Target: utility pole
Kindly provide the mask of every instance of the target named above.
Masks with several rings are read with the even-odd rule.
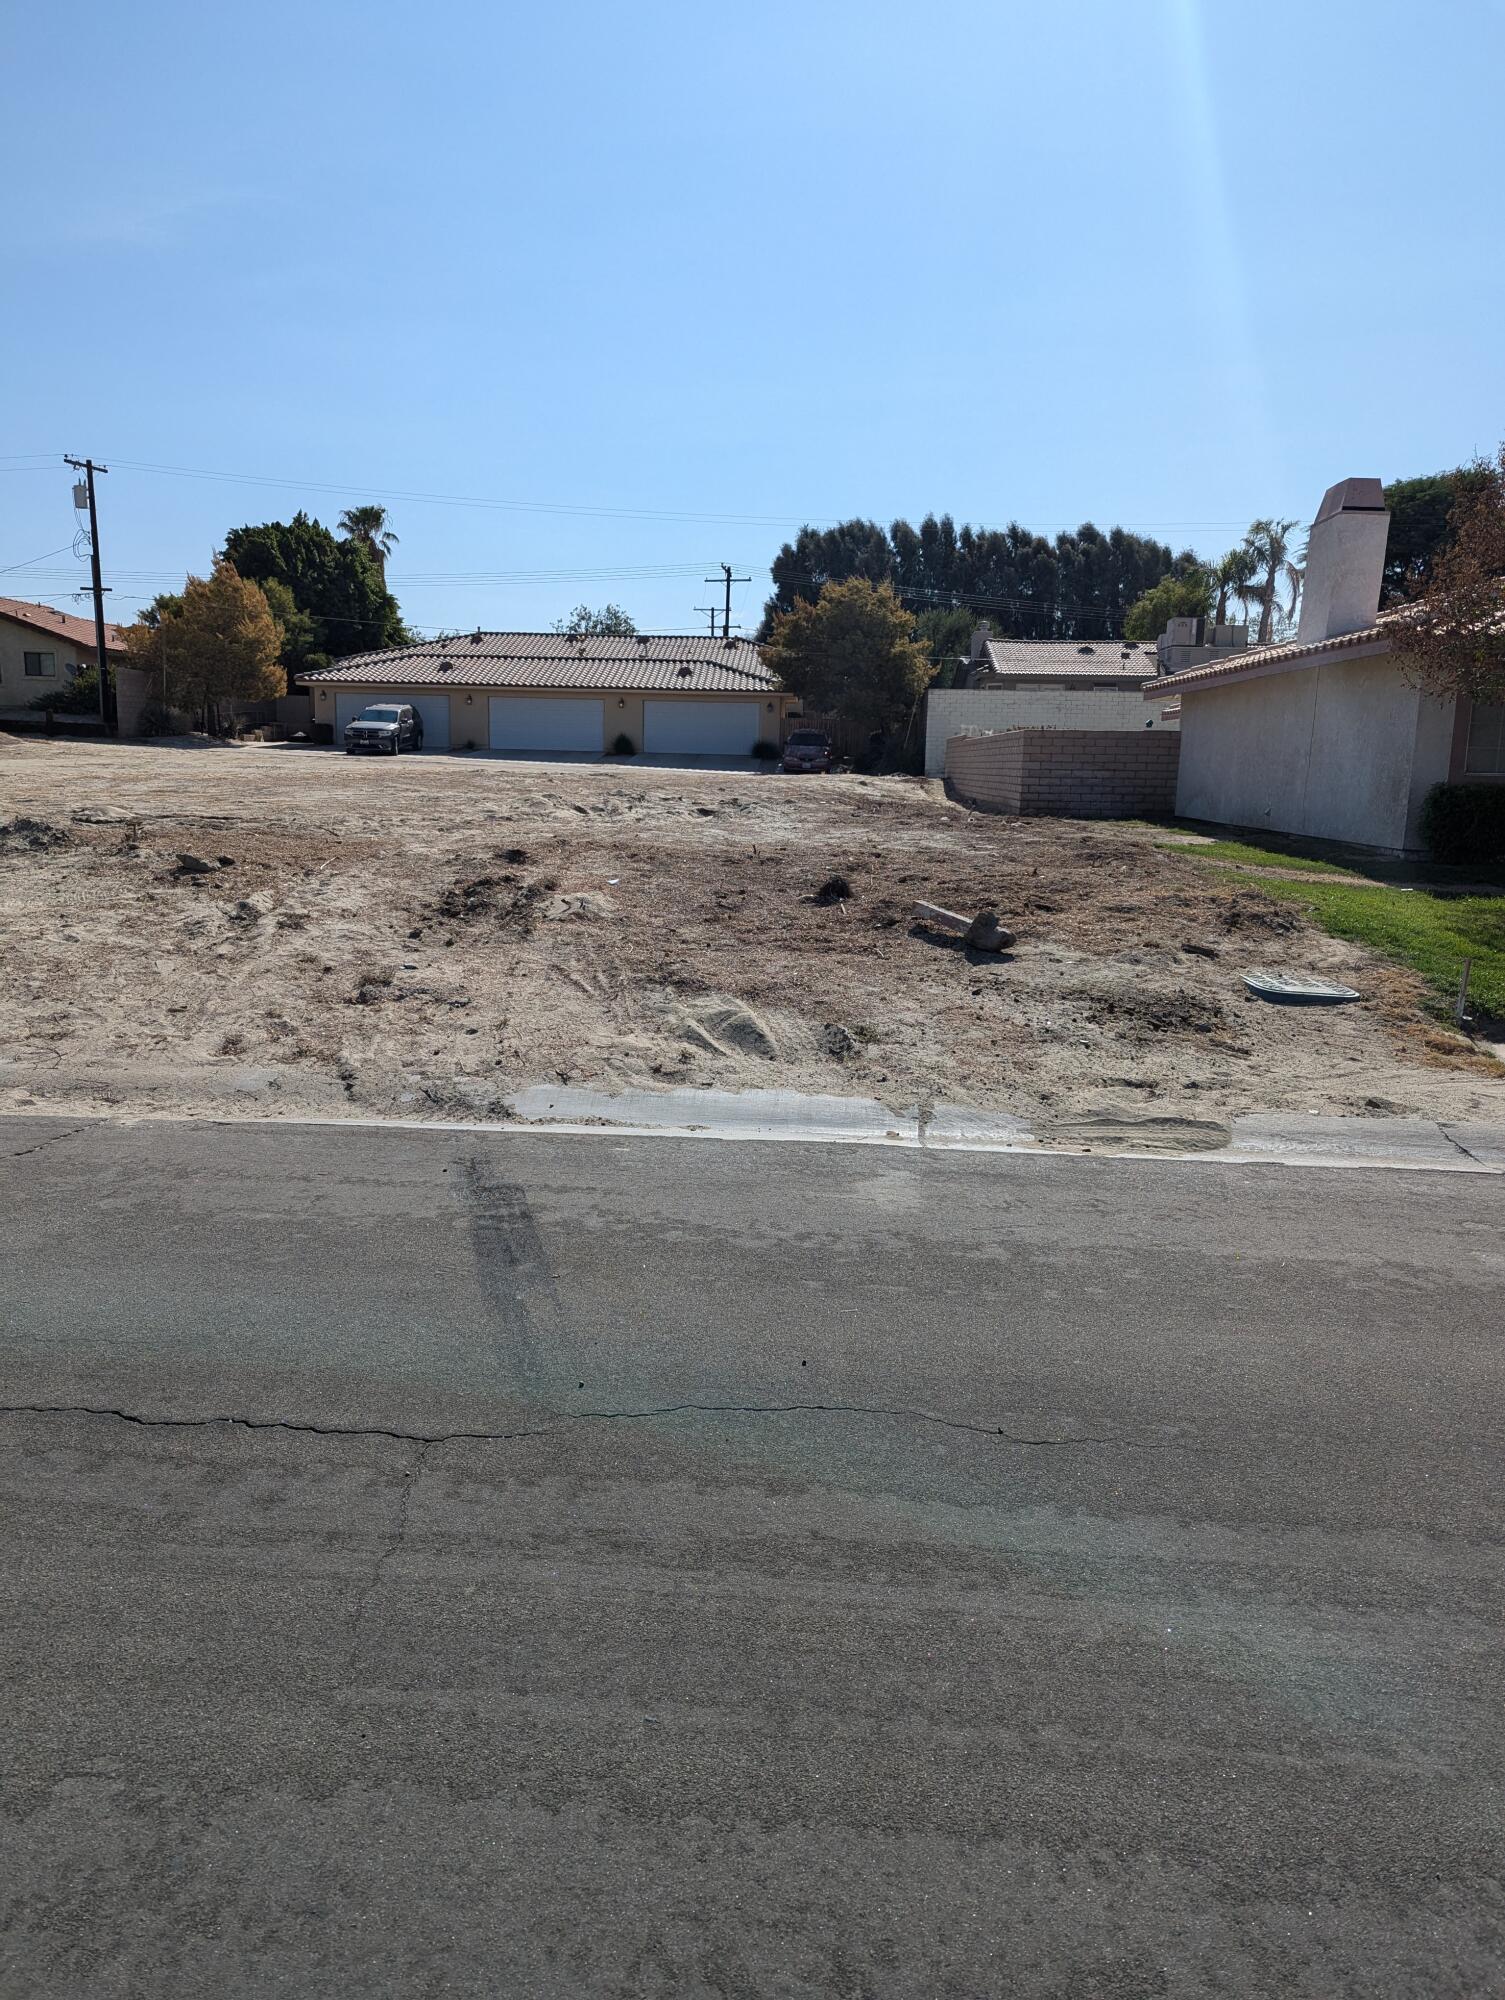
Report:
[[[725,595],[723,621],[723,639],[730,637],[731,590],[734,582],[751,582],[751,577],[733,577],[732,565],[723,562],[720,566],[722,573],[722,579],[708,577],[702,580],[708,583],[723,581]],[[714,616],[712,626],[712,636],[714,636]]]
[[[65,455],[65,463],[77,470],[83,470],[86,475],[91,552],[91,566],[101,724],[105,733],[115,733],[115,713],[111,695],[105,633],[102,580],[95,492],[95,473],[108,473],[108,467],[98,466],[90,459],[81,460]]]
[[[710,636],[714,639],[716,632],[716,626],[718,611],[716,606],[707,606],[703,607],[693,607],[698,614],[704,615],[708,614],[710,621]]]

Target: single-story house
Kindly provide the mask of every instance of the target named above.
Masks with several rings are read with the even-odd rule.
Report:
[[[1196,666],[1143,685],[1143,700],[1158,705],[1179,697],[1181,742],[1175,809],[1183,817],[1331,840],[1390,855],[1421,854],[1420,817],[1426,793],[1438,782],[1462,779],[1505,782],[1505,706],[1427,694],[1406,674],[1404,613],[1378,613],[1389,523],[1379,479],[1354,477],[1329,488],[1310,532],[1299,624],[1295,638]]]
[[[329,668],[298,677],[311,696],[314,733],[340,741],[346,724],[366,705],[379,699],[410,702],[423,718],[425,749],[489,750],[527,754],[605,754],[624,736],[636,751],[676,755],[747,756],[760,741],[780,745],[795,697],[782,690],[754,643],[746,639],[647,635],[572,638],[554,632],[479,632],[345,658]]]
[[[83,667],[97,665],[94,621],[43,605],[0,597],[0,712],[28,712],[36,698],[52,690],[61,694]],[[105,630],[107,655],[114,664],[124,657],[124,634],[120,627],[107,623]]]
[[[1129,641],[1025,640],[994,639],[984,629],[974,633],[965,687],[931,688],[926,697],[925,774],[935,777],[944,774],[948,738],[1019,728],[1090,731],[1176,727],[1175,719],[1147,713],[1141,695],[1146,673],[1155,671],[1155,650]]]

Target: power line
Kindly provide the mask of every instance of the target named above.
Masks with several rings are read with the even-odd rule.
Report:
[[[116,458],[117,468],[152,474],[321,493],[348,498],[362,493],[381,500],[557,515],[785,527],[798,518],[794,515],[746,515],[673,509],[651,509],[503,499],[490,496],[459,495],[386,488],[364,482],[330,482],[287,477],[220,472],[201,468],[185,468]]]
[[[321,481],[289,476],[229,472],[208,468],[190,468],[116,457],[116,469],[224,483],[323,493],[346,498],[362,494],[382,500],[570,516],[698,522],[783,528],[794,521],[809,527],[829,526],[846,517],[791,509],[779,514],[740,514],[728,512],[615,507],[591,504],[532,501],[387,488],[362,481]],[[1190,531],[1235,530],[1248,526],[1244,521],[1163,520],[1159,521],[1121,521],[1114,524],[1131,531],[1154,529]],[[1081,514],[1069,520],[1035,521],[1034,527],[1072,531],[1084,525],[1090,517]],[[1026,525],[1016,515],[1010,525]]]
[[[66,553],[72,547],[71,543],[61,548],[46,552],[39,556],[20,563],[13,564],[0,569],[0,575],[13,573],[18,570],[30,568],[36,564],[47,560],[54,556]]]

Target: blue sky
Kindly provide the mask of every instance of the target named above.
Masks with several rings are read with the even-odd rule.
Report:
[[[1505,0],[1272,0],[1254,13],[1224,0],[935,0],[760,0],[736,9],[685,4],[271,4],[225,11],[179,0],[12,10],[3,186],[5,435],[0,448],[0,592],[70,605],[71,554],[16,568],[72,539],[65,450],[104,458],[102,539],[117,618],[208,560],[231,525],[382,498],[402,539],[390,574],[416,627],[540,627],[580,600],[618,599],[646,629],[692,629],[719,560],[753,572],[735,614],[756,622],[772,553],[802,522],[945,511],[983,526],[1121,523],[1215,554],[1257,513],[1310,517],[1325,485],[1347,474],[1410,475],[1494,449],[1505,430]]]

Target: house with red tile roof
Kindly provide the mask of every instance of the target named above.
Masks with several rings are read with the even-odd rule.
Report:
[[[60,694],[83,667],[96,665],[94,620],[59,611],[42,604],[0,597],[0,712],[29,710],[36,698],[53,689]],[[106,623],[106,650],[113,662],[124,654],[124,635],[121,627]]]

